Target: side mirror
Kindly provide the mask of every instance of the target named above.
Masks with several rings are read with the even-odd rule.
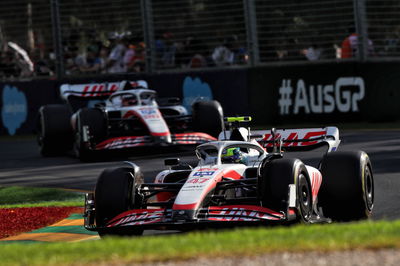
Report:
[[[164,165],[167,166],[172,166],[179,165],[180,161],[180,159],[178,158],[169,158],[164,160]]]

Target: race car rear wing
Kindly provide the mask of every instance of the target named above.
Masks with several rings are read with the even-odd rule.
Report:
[[[250,134],[251,139],[255,139],[261,145],[268,150],[280,149],[286,151],[294,151],[311,150],[323,146],[328,146],[327,152],[336,151],[340,143],[339,135],[339,131],[337,127],[325,127],[323,128],[314,128],[292,129],[282,129],[260,130],[251,131]]]
[[[286,151],[299,151],[312,150],[326,145],[328,148],[327,152],[336,151],[340,143],[339,135],[339,131],[337,127],[310,128],[290,129],[276,129],[274,128],[270,130],[251,130],[247,127],[242,127],[239,123],[248,123],[253,119],[249,116],[243,116],[239,117],[224,117],[225,127],[218,137],[219,140],[233,140],[248,141],[255,140],[269,152],[271,151],[275,152],[283,150]]]
[[[64,100],[68,101],[70,96],[78,97],[80,98],[84,98],[107,99],[110,95],[116,91],[123,90],[127,87],[132,88],[148,88],[147,82],[143,80],[133,81],[129,81],[123,80],[125,81],[110,82],[98,83],[76,84],[62,84],[60,87],[60,95]]]

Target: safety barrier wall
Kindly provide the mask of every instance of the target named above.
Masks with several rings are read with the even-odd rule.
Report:
[[[251,111],[258,124],[274,124],[283,125],[287,123],[320,123],[326,125],[339,122],[350,122],[363,121],[367,122],[392,121],[400,118],[400,78],[398,74],[400,69],[400,64],[396,63],[327,63],[323,64],[262,67],[251,69],[248,74],[248,86]]]
[[[400,118],[400,75],[400,63],[347,63],[333,63],[284,66],[282,65],[244,69],[245,68],[214,71],[129,75],[56,81],[57,80],[40,80],[28,82],[14,82],[0,83],[0,135],[7,135],[30,134],[34,133],[37,111],[41,105],[61,102],[58,93],[59,85],[66,83],[84,83],[143,79],[147,81],[150,88],[155,89],[161,97],[180,97],[185,105],[190,106],[191,102],[199,98],[215,99],[221,102],[226,115],[253,115],[254,123],[259,125],[272,124],[283,126],[287,123],[320,123],[324,125],[346,121],[392,121]]]

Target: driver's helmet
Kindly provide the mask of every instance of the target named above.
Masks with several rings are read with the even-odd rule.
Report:
[[[130,95],[122,95],[122,106],[132,106],[137,105],[138,102],[136,96],[134,95],[128,94]]]
[[[235,147],[237,148],[231,148],[225,149],[222,153],[221,157],[222,163],[241,163],[246,164],[247,160],[246,156],[245,155],[240,149],[241,148]]]

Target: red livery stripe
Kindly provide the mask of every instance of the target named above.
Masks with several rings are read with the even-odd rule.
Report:
[[[171,134],[169,132],[165,132],[157,133],[151,132],[151,135],[154,136],[167,136]]]
[[[192,203],[194,204],[174,204],[173,206],[173,210],[191,210],[196,208],[197,203]]]

